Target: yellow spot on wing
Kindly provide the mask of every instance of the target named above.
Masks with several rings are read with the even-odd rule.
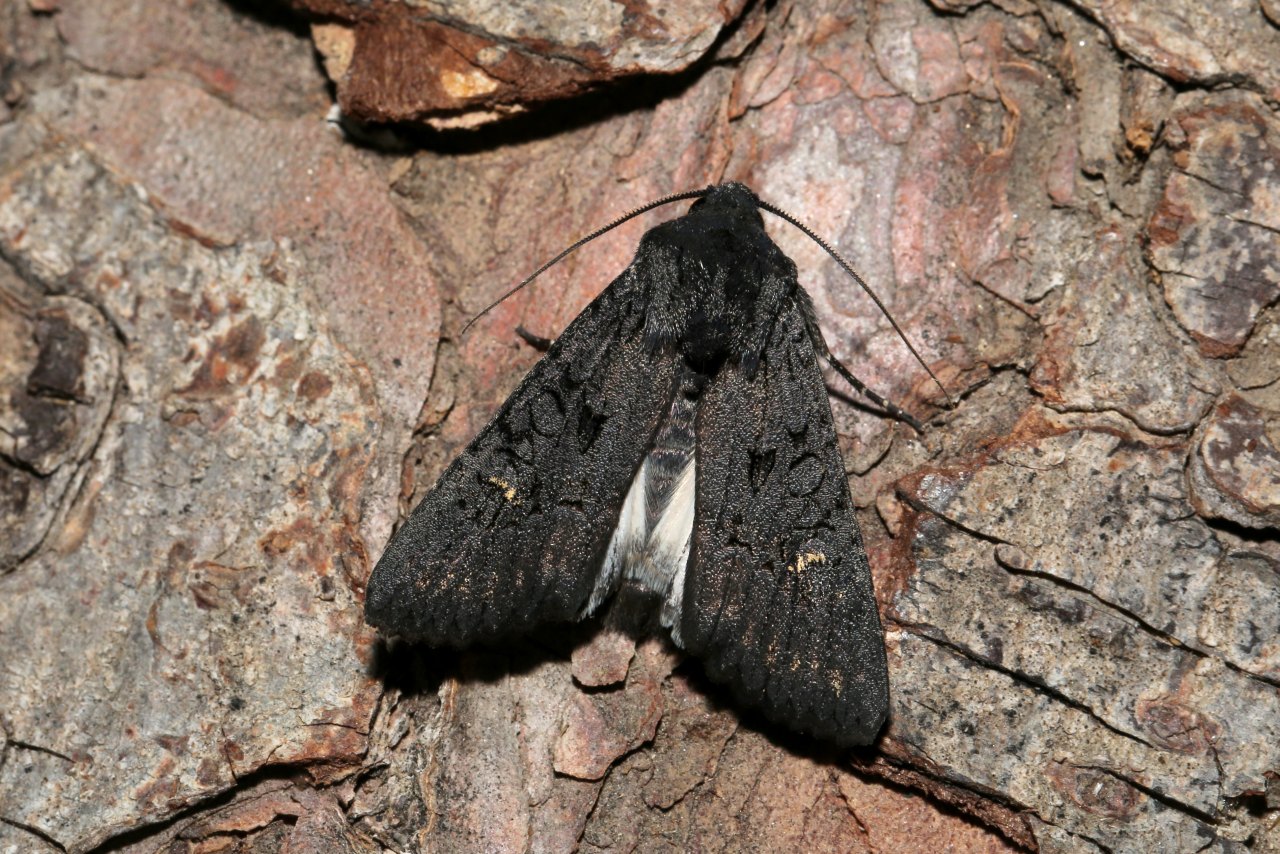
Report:
[[[824,553],[820,552],[806,552],[797,555],[795,562],[787,567],[788,571],[800,574],[804,572],[808,567],[826,563],[827,559]]]
[[[521,503],[516,497],[517,492],[515,487],[505,480],[495,476],[490,476],[487,482],[498,487],[502,491],[505,498],[508,502],[518,505]]]

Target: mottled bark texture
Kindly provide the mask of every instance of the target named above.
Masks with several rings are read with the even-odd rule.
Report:
[[[807,850],[1280,851],[1280,11],[1273,0],[1064,0],[650,3],[358,2],[299,0],[277,7],[199,0],[7,0],[0,24],[0,851],[683,851]],[[744,712],[662,639],[639,637],[614,617],[468,653],[382,645],[360,619],[364,582],[390,531],[538,358],[513,329],[553,336],[630,260],[640,230],[677,211],[654,212],[585,248],[459,336],[465,321],[574,238],[651,197],[727,179],[742,180],[828,237],[874,285],[958,401],[951,411],[872,306],[817,248],[788,227],[770,226],[813,295],[831,348],[871,385],[930,423],[924,435],[876,416],[830,382],[837,429],[872,563],[889,652],[892,718],[874,748],[850,754],[795,737]]]

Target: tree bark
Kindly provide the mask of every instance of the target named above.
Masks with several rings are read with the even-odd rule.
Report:
[[[689,4],[431,5],[294,0],[291,11],[214,2],[14,0],[0,11],[0,650],[0,851],[681,851],[809,850],[1280,851],[1280,117],[1280,13],[1270,0],[1220,4],[1027,0]],[[629,261],[641,232],[678,212],[659,209],[586,246],[461,332],[467,321],[579,236],[650,199],[724,180],[741,180],[827,238],[870,282],[956,402],[948,403],[871,304],[816,245],[780,222],[769,226],[814,298],[828,344],[871,387],[928,423],[923,435],[878,414],[830,375],[833,412],[872,566],[890,655],[891,717],[876,745],[844,753],[756,719],[664,638],[631,636],[603,618],[465,652],[385,644],[361,620],[363,585],[389,534],[540,356],[514,329],[554,337]]]

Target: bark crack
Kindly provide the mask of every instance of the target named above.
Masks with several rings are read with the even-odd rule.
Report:
[[[54,749],[16,739],[8,739],[8,745],[15,748],[28,750],[34,752],[40,753],[58,758],[70,763],[76,762],[73,758]]]
[[[1165,645],[1185,651],[1202,659],[1214,659],[1233,671],[1269,687],[1276,687],[1277,681],[1249,671],[1226,659],[1193,646],[1152,625],[1139,615],[1105,599],[1090,589],[1063,578],[1041,571],[1012,567],[997,560],[997,564],[1012,575],[1039,579],[1068,591],[1086,596],[1104,610],[1131,622],[1138,628]],[[1018,544],[971,528],[956,520],[914,503],[909,497],[904,497],[907,503],[919,510],[929,513],[959,531],[988,543],[1020,548]],[[893,621],[905,627],[927,624],[914,624],[903,621]],[[1186,518],[1196,518],[1194,513],[1190,513]]]
[[[1224,218],[1276,234],[1280,234],[1280,227],[1275,226],[1245,217],[1225,214]]]
[[[1124,731],[1108,721],[1087,704],[1072,698],[1035,677],[1022,671],[995,663],[965,646],[927,631],[931,627],[898,622],[900,627],[911,631],[919,637],[951,651],[976,664],[1003,674],[1040,694],[1087,715],[1110,732],[1153,750],[1161,749],[1137,735]]]
[[[1280,685],[1280,681],[1269,678],[1264,675],[1252,672],[1227,659],[1191,645],[1146,622],[1141,616],[1122,607],[1103,599],[1091,590],[1059,577],[1040,571],[1014,568],[1001,564],[1004,569],[1013,575],[1036,578],[1056,585],[1066,590],[1086,595],[1100,605],[1133,622],[1136,626],[1162,643],[1179,650],[1184,651],[1201,659],[1212,659],[1219,662],[1229,669],[1247,678],[1258,682],[1270,688]]]
[[[1095,771],[1106,775],[1141,792],[1161,804],[1171,809],[1182,812],[1208,825],[1217,826],[1218,822],[1216,817],[1208,814],[1197,808],[1184,803],[1162,792],[1155,788],[1120,773],[1113,768],[1094,765],[1082,765],[1077,767]]]
[[[4,816],[0,816],[0,823],[2,823],[29,834],[39,839],[59,851],[67,852],[67,848],[52,836],[39,828]]]

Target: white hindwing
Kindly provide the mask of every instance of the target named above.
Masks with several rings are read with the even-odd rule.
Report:
[[[616,590],[621,581],[630,580],[663,598],[660,622],[672,630],[673,638],[679,645],[678,619],[682,602],[684,574],[688,559],[694,520],[696,485],[696,459],[690,454],[666,500],[657,511],[655,524],[648,528],[646,506],[651,502],[649,473],[652,457],[648,457],[641,465],[625,499],[602,566],[584,615],[590,615]]]

